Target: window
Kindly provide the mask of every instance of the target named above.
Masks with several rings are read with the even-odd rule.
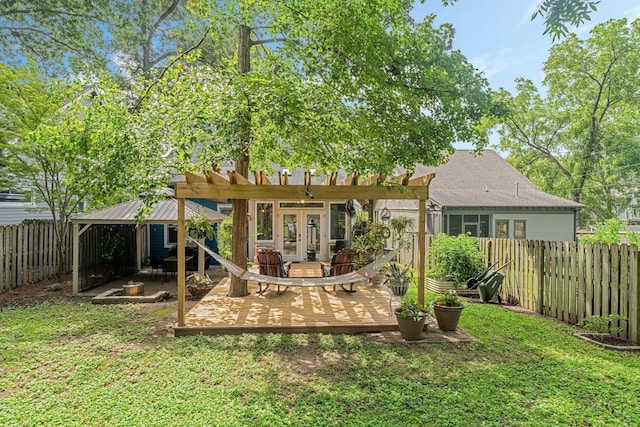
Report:
[[[165,239],[164,246],[166,247],[170,247],[173,245],[177,244],[177,226],[173,225],[165,225],[165,234],[164,232]]]
[[[261,241],[269,241],[273,240],[273,203],[256,203],[256,231],[257,233],[256,240]]]
[[[280,202],[279,207],[282,208],[304,208],[308,209],[319,208],[324,208],[324,202]]]
[[[514,238],[517,239],[526,239],[526,221],[524,220],[514,220]]]
[[[232,214],[232,205],[230,204],[218,204],[216,210],[220,213],[228,216]]]
[[[345,238],[346,225],[345,208],[345,204],[330,204],[330,240],[343,239]]]
[[[509,236],[509,221],[507,220],[496,220],[495,223],[495,237],[500,238],[508,238]]]
[[[447,234],[454,236],[464,233],[476,237],[489,237],[489,215],[466,215],[445,215],[444,224]]]

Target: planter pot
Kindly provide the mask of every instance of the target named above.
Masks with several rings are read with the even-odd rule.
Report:
[[[417,321],[411,318],[405,318],[401,316],[396,312],[396,316],[399,330],[403,339],[409,341],[414,341],[418,340],[422,338],[422,334],[426,319],[426,316]]]
[[[213,286],[207,287],[200,287],[190,286],[186,285],[188,290],[191,295],[197,298],[201,298],[203,297],[210,292],[213,288]]]
[[[385,273],[382,271],[380,271],[370,279],[370,281],[373,287],[379,287],[383,284],[385,277]]]
[[[455,290],[459,295],[466,296],[473,296],[477,295],[477,291],[475,289],[473,290],[467,288],[466,283],[460,283],[427,277],[425,281],[425,287],[429,290],[435,293],[444,293],[449,290]]]
[[[439,328],[444,331],[455,331],[461,315],[462,311],[464,308],[463,306],[455,307],[442,306],[434,304],[432,305],[438,324]]]
[[[404,296],[407,292],[409,288],[409,284],[408,283],[402,284],[404,283],[394,281],[390,281],[388,284],[389,287],[392,291],[395,296]]]
[[[143,296],[144,294],[144,283],[142,282],[131,282],[133,283],[129,283],[122,286],[123,292],[123,296]]]

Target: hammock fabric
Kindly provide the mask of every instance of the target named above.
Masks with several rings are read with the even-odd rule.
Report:
[[[365,282],[379,272],[399,251],[399,249],[392,250],[383,256],[364,266],[356,271],[337,276],[318,278],[283,278],[270,276],[251,272],[235,264],[212,251],[195,240],[191,239],[193,241],[223,266],[232,274],[240,279],[283,286],[308,287],[316,287]]]

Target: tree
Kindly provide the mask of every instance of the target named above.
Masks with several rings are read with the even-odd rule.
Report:
[[[559,39],[568,35],[569,31],[566,25],[566,22],[573,26],[577,26],[589,20],[592,12],[597,10],[597,5],[601,1],[583,0],[543,0],[538,6],[531,18],[532,20],[539,16],[544,18],[545,24],[545,30],[542,34],[550,34],[553,40]]]
[[[66,254],[64,241],[67,236],[70,216],[77,208],[84,195],[83,187],[75,185],[66,173],[68,162],[81,154],[82,141],[81,100],[82,88],[44,79],[38,68],[29,66],[16,69],[11,69],[0,65],[0,119],[3,125],[0,134],[0,147],[7,155],[1,172],[4,179],[11,183],[15,189],[29,195],[34,195],[40,200],[44,200],[54,218],[54,230],[59,266],[58,277],[63,277]]]
[[[636,89],[640,70],[640,57],[637,48],[640,38],[640,20],[629,24],[623,19],[610,21],[593,28],[590,39],[582,40],[573,35],[553,47],[544,68],[547,94],[543,97],[529,80],[519,80],[515,97],[504,91],[498,96],[510,111],[499,130],[501,149],[510,151],[510,160],[545,190],[586,205],[582,217],[602,220],[614,216],[629,203],[640,182],[636,165],[640,163],[639,126],[640,100]]]
[[[272,161],[290,167],[315,168],[319,171],[331,171],[343,167],[349,171],[372,172],[390,172],[397,164],[412,170],[416,163],[439,164],[457,139],[483,146],[487,136],[477,124],[479,119],[490,113],[492,107],[487,82],[459,52],[447,50],[447,43],[454,33],[450,26],[433,27],[433,16],[419,23],[410,18],[411,2],[387,0],[370,2],[314,1],[279,2],[241,1],[220,2],[200,0],[191,2],[201,19],[211,18],[211,39],[228,34],[230,26],[237,30],[237,57],[218,67],[202,67],[187,57],[176,63],[143,99],[141,111],[151,112],[160,106],[171,113],[171,123],[182,123],[173,141],[178,143],[174,158],[183,165],[197,153],[200,165],[233,160],[237,172],[245,178],[250,170],[270,169]],[[246,262],[246,218],[247,202],[234,200],[233,261],[240,265]],[[247,295],[246,283],[233,279],[229,295],[238,296]],[[163,127],[173,133],[172,126]]]

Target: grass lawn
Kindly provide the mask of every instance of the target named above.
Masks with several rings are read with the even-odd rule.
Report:
[[[606,351],[571,336],[574,330],[555,321],[512,312],[495,305],[469,304],[459,324],[480,341],[470,344],[412,345],[380,343],[364,336],[322,335],[254,335],[174,338],[168,328],[176,314],[175,305],[90,305],[55,299],[32,307],[6,308],[0,311],[0,426],[62,425],[67,426],[189,426],[302,425],[306,426],[349,425],[388,426],[548,426],[611,426],[638,425],[640,410],[640,355]]]

